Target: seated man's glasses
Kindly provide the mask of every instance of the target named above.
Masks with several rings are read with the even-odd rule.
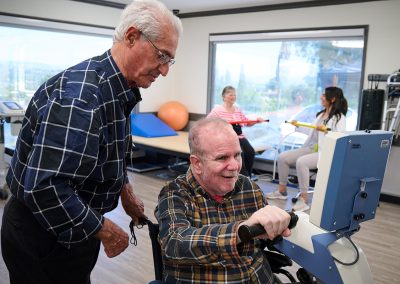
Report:
[[[175,60],[173,59],[168,55],[164,53],[158,48],[156,46],[146,35],[142,32],[143,37],[152,45],[156,52],[158,56],[158,59],[161,65],[168,63],[169,65],[170,66],[174,64],[175,62]]]

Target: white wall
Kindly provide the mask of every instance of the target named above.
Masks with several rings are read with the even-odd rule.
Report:
[[[214,33],[245,31],[272,30],[304,28],[346,26],[357,25],[369,25],[366,66],[365,75],[372,73],[390,73],[400,68],[400,41],[398,20],[400,9],[400,1],[396,0],[308,8],[283,10],[266,12],[251,13],[183,19],[184,33],[177,51],[176,64],[172,67],[168,77],[159,79],[150,89],[142,91],[143,99],[140,105],[141,111],[156,111],[162,103],[171,100],[178,100],[185,104],[191,113],[205,114],[207,101],[209,34]],[[0,0],[0,12],[2,12],[106,26],[115,26],[122,10],[63,0]],[[400,176],[397,172],[399,168],[399,160],[392,157],[400,157],[400,149],[396,147],[392,149],[388,172],[384,184],[384,192],[395,195],[400,196]],[[368,86],[366,81],[363,86]]]
[[[400,160],[400,147],[392,147],[387,167],[385,173],[385,175],[382,187],[382,192],[386,194],[392,195],[400,197],[400,166],[399,168]]]

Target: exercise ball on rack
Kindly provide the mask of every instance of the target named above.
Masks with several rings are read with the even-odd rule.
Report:
[[[174,101],[169,101],[171,102],[164,103],[159,109],[157,116],[168,125],[175,130],[180,130],[184,128],[187,124],[188,123],[189,115],[187,108],[182,104],[180,102]]]

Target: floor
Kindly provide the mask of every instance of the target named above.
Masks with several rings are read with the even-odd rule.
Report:
[[[362,224],[361,229],[352,239],[362,248],[367,257],[374,279],[374,283],[385,284],[400,283],[400,223],[398,219],[400,215],[400,206],[388,203],[381,202],[375,219]],[[154,279],[153,259],[151,252],[151,245],[148,235],[147,227],[143,228],[135,230],[138,241],[138,246],[131,245],[120,255],[112,259],[108,258],[102,249],[95,268],[92,274],[92,284],[138,284],[147,283]],[[154,220],[153,212],[159,191],[172,174],[164,171],[155,171],[144,174],[130,173],[130,179],[134,181],[136,191],[145,203],[145,212],[150,219]],[[128,232],[129,219],[120,205],[114,211],[105,215],[114,221]],[[290,211],[292,204],[291,199],[298,191],[292,186],[289,190],[289,197],[287,201],[281,200],[273,201],[270,203]],[[269,192],[276,189],[277,185],[267,181],[268,177],[260,176],[257,182],[264,192]],[[9,284],[8,273],[2,258],[0,258],[0,284]],[[2,215],[5,201],[0,199],[0,218]],[[295,265],[289,271],[294,272],[299,268]]]

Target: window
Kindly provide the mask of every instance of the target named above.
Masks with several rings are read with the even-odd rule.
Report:
[[[366,27],[360,28],[334,29],[264,32],[241,34],[215,34],[210,36],[210,52],[211,56],[210,73],[210,90],[208,106],[209,110],[216,105],[222,103],[221,91],[227,84],[237,88],[237,104],[249,118],[260,116],[271,121],[268,123],[260,124],[243,129],[252,144],[264,144],[270,146],[276,146],[286,134],[294,131],[294,127],[283,121],[295,119],[302,122],[312,123],[316,113],[321,109],[320,97],[325,87],[330,86],[337,86],[342,88],[349,104],[349,111],[347,115],[347,124],[348,130],[355,130],[357,125],[357,117],[363,70],[364,46],[366,39]],[[305,136],[298,136],[294,142],[298,146],[302,145]]]
[[[111,47],[113,30],[109,29],[75,25],[20,18],[0,16],[0,100],[16,101],[21,105],[26,107],[34,93],[43,82],[66,68],[78,63],[88,58],[101,54]]]
[[[70,24],[4,16],[0,16],[0,101],[16,102],[23,107],[26,108],[32,96],[42,83],[66,68],[78,63],[88,58],[104,53],[112,44],[113,29]],[[13,148],[19,131],[18,123],[7,124],[3,126],[6,146]]]

